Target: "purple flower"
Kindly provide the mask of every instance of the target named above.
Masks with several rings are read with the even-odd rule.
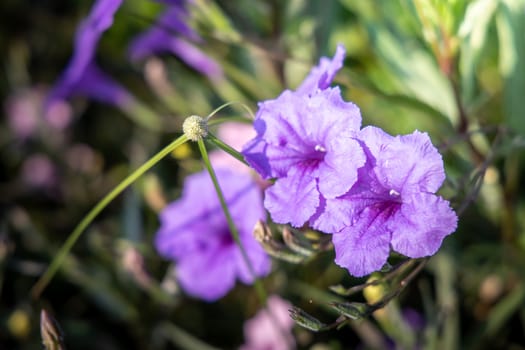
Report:
[[[296,93],[301,94],[311,94],[318,90],[323,90],[329,87],[334,78],[336,73],[342,68],[346,52],[345,49],[342,45],[338,45],[333,59],[322,57],[318,65],[312,69],[310,73],[296,90]]]
[[[33,188],[49,189],[54,187],[58,183],[57,173],[57,169],[48,156],[43,154],[38,153],[30,156],[23,162],[21,170],[21,180],[27,185]]]
[[[446,201],[435,194],[445,179],[442,158],[426,134],[417,131],[410,135],[392,137],[374,126],[360,130],[361,117],[358,108],[351,103],[343,101],[338,88],[328,87],[338,69],[342,66],[344,49],[340,47],[333,60],[323,59],[312,71],[296,92],[286,90],[276,99],[260,103],[254,124],[257,136],[244,147],[243,153],[248,163],[265,178],[275,178],[275,184],[266,189],[264,204],[276,223],[288,223],[299,228],[306,224],[320,231],[333,234],[332,240],[336,251],[336,263],[356,276],[363,276],[381,268],[388,258],[391,249],[411,258],[418,258],[434,254],[440,246],[444,237],[453,232],[457,224],[457,216]]]
[[[132,60],[139,60],[155,54],[170,53],[178,57],[192,68],[211,78],[216,78],[222,76],[222,70],[218,63],[196,47],[190,42],[200,42],[201,38],[197,34],[186,22],[188,15],[183,1],[163,1],[169,4],[165,12],[160,15],[156,24],[147,31],[137,36],[130,45],[129,49],[129,53]]]
[[[128,103],[134,98],[121,86],[110,77],[99,69],[94,61],[94,57],[97,45],[102,33],[108,29],[113,23],[113,17],[115,13],[122,4],[122,0],[97,0],[90,13],[87,18],[82,21],[77,30],[75,41],[75,47],[73,55],[66,69],[55,85],[48,98],[48,107],[54,103],[68,98],[75,95],[83,95],[98,101],[115,105],[122,107]]]
[[[5,101],[5,113],[7,116],[9,125],[13,135],[22,140],[29,138],[37,132],[39,126],[39,122],[41,118],[42,93],[41,89],[33,88],[29,89],[24,89],[11,94]]]
[[[160,215],[161,226],[155,237],[155,246],[161,255],[177,262],[177,278],[183,290],[193,296],[209,301],[218,300],[234,287],[236,279],[248,284],[253,282],[253,277],[244,261],[240,250],[232,238],[227,222],[211,180],[206,171],[186,177],[182,197],[165,208]],[[260,190],[248,175],[240,174],[223,169],[217,169],[217,176],[233,219],[239,232],[240,239],[257,276],[264,276],[270,272],[270,260],[260,245],[252,236],[253,228],[257,221],[265,217]]]
[[[295,323],[289,315],[289,310],[292,306],[289,302],[282,299],[276,295],[271,295],[267,301],[267,308],[261,310],[251,319],[247,321],[244,325],[245,344],[238,350],[289,350],[295,348],[295,341],[291,332]]]
[[[444,238],[455,230],[457,225],[457,217],[447,201],[435,194],[445,179],[445,175],[441,156],[431,142],[427,134],[416,131],[412,134],[394,137],[375,127],[366,127],[358,134],[366,153],[366,164],[359,171],[358,181],[349,192],[337,198],[329,198],[320,205],[317,213],[311,221],[313,227],[322,231],[334,233],[332,239],[335,248],[337,264],[348,269],[353,276],[363,276],[379,269],[385,264],[391,249],[408,257],[417,258],[433,255],[439,248]]]
[[[345,52],[340,48],[333,62],[324,59],[318,67],[314,68],[300,88],[301,93],[286,90],[276,99],[260,103],[254,124],[257,136],[244,147],[243,153],[248,163],[265,178],[277,178],[275,184],[266,190],[264,203],[276,223],[290,223],[294,226],[299,227],[306,223],[316,212],[319,205],[327,199],[335,198],[348,192],[357,179],[357,169],[365,163],[365,155],[354,134],[359,131],[361,120],[359,109],[352,103],[343,101],[338,88],[327,88],[326,84],[333,78],[333,74],[342,61],[341,53]]]

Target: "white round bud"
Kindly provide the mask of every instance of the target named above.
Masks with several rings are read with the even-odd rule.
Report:
[[[208,133],[208,127],[206,119],[196,115],[191,116],[186,118],[183,123],[182,128],[183,132],[187,137],[190,141],[196,141],[200,140],[205,137]]]

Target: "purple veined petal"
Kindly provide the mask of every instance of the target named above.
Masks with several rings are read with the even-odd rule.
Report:
[[[312,96],[302,96],[295,94],[296,100],[295,105],[303,109],[299,109],[302,123],[307,135],[318,140],[332,140],[342,134],[359,131],[362,119],[359,108],[354,103],[343,101],[339,87],[325,89]]]
[[[336,146],[337,141],[332,141],[359,129],[361,121],[359,109],[353,104],[344,102],[341,98],[339,88],[325,90],[310,97],[296,94],[290,91],[283,92],[277,99],[261,103],[257,112],[255,126],[258,133],[256,138],[264,141],[265,160],[267,160],[273,177],[284,177],[292,167],[297,167],[315,169],[322,163],[327,153],[334,151],[329,147],[330,143]],[[335,166],[336,162],[333,157],[329,157]],[[346,191],[351,186],[345,183]],[[334,154],[342,155],[337,150]],[[342,190],[337,194],[343,194]]]
[[[457,216],[453,210],[449,207],[449,202],[436,195],[428,193],[419,193],[413,195],[408,202],[403,203],[400,210],[389,221],[388,226],[393,233],[391,244],[393,249],[397,252],[412,258],[418,258],[432,255],[436,253],[445,237],[455,231],[457,224]]]
[[[236,278],[235,269],[236,271],[235,263],[234,252],[234,246],[229,249],[219,249],[199,254],[189,255],[179,261],[177,268],[177,279],[185,292],[192,296],[200,298],[207,301],[214,301],[224,296],[234,287]]]
[[[372,208],[366,208],[352,226],[347,227],[339,232],[332,235],[332,241],[334,245],[336,256],[335,260],[336,264],[347,269],[353,276],[362,277],[380,269],[386,262],[389,255],[391,234],[385,224],[385,217]]]
[[[296,90],[297,94],[311,94],[317,91],[326,89],[332,82],[336,73],[342,68],[346,52],[344,46],[338,45],[333,59],[322,57],[318,65],[311,70],[309,74]]]
[[[441,155],[433,145],[427,133],[423,133],[416,131],[411,134],[398,137],[402,143],[413,150],[414,164],[417,164],[404,183],[404,191],[408,190],[408,188],[412,188],[416,191],[435,193],[441,186],[446,177],[444,169],[443,160]]]
[[[321,231],[325,233],[336,233],[349,226],[353,225],[357,219],[366,208],[380,205],[385,199],[384,190],[374,177],[372,172],[373,168],[366,163],[364,166],[358,169],[357,181],[348,192],[341,196],[333,199],[322,198],[321,202],[315,214],[310,220],[310,224],[313,228]]]
[[[365,144],[370,156],[374,162],[373,162],[375,166],[375,158],[382,150],[385,144],[389,144],[394,138],[394,137],[388,134],[378,127],[372,126],[367,126],[360,130],[358,138]]]
[[[302,123],[302,117],[305,115],[303,107],[306,100],[300,98],[291,91],[285,90],[277,99],[265,101],[259,104],[259,108],[256,115],[256,119],[257,125],[255,125],[259,137],[263,137],[266,143],[276,146],[291,146],[299,150],[304,146],[309,146],[303,140],[306,132]]]
[[[361,125],[361,117],[360,112],[356,105],[342,100],[339,88],[325,89],[320,93],[310,97],[296,94],[290,91],[285,91],[276,99],[260,103],[256,118],[266,123],[258,128],[264,130],[264,134],[258,133],[267,143],[278,146],[288,146],[302,151],[305,147],[314,146],[319,143],[324,143],[340,134],[350,131],[358,131]]]
[[[275,184],[266,189],[265,196],[264,205],[269,212],[274,222],[281,223],[289,223],[293,226],[300,227],[314,214],[320,201],[315,179],[307,173],[299,171],[295,168],[290,170],[288,177],[277,180]]]
[[[321,197],[320,199],[320,203],[315,214],[310,218],[309,223],[311,227],[322,232],[327,234],[336,233],[340,231],[351,224],[352,201],[339,199],[328,199]]]
[[[374,171],[379,182],[388,190],[392,189],[400,193],[407,194],[419,192],[436,192],[444,181],[445,177],[442,158],[438,151],[432,144],[427,134],[416,131],[412,134],[393,137],[385,133],[380,128],[368,127],[361,131],[359,137],[366,146],[372,155],[375,167]]]
[[[342,195],[349,191],[352,186],[357,181],[358,169],[364,165],[366,160],[364,152],[358,142],[349,135],[341,135],[329,143],[329,150],[319,168],[319,192],[326,198],[334,198]]]

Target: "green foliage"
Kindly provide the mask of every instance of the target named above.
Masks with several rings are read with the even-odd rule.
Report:
[[[131,37],[149,26],[163,5],[135,0],[127,2],[102,40],[97,56],[103,68],[141,100],[132,110],[122,111],[78,98],[71,101],[72,122],[62,130],[46,124],[42,111],[43,92],[57,78],[69,56],[75,26],[92,4],[91,0],[66,5],[50,0],[36,3],[7,1],[0,4],[0,42],[4,68],[0,86],[5,109],[0,125],[0,348],[31,349],[40,347],[82,349],[190,349],[237,348],[243,341],[242,324],[262,306],[256,294],[278,293],[295,304],[290,313],[300,326],[295,329],[299,348],[382,348],[388,339],[405,348],[436,349],[523,349],[525,342],[525,193],[524,189],[525,105],[525,0],[457,0],[289,1],[193,0],[188,19],[203,38],[200,48],[219,62],[225,73],[224,79],[208,80],[174,57],[162,56],[145,64],[128,62],[124,53]],[[346,98],[359,105],[365,124],[377,124],[392,134],[426,130],[443,154],[448,178],[440,193],[451,200],[460,217],[459,227],[434,257],[420,261],[391,256],[392,264],[367,280],[355,279],[334,265],[332,248],[325,235],[281,226],[258,226],[258,239],[274,258],[274,270],[257,288],[239,285],[225,299],[209,304],[186,297],[176,284],[172,268],[155,253],[152,243],[158,224],[157,211],[179,195],[184,176],[202,168],[197,146],[179,141],[183,119],[190,115],[207,115],[216,107],[236,100],[210,121],[210,147],[227,147],[216,135],[216,124],[225,120],[251,120],[247,109],[256,110],[259,101],[276,97],[284,88],[295,88],[321,55],[331,55],[339,42],[348,48],[344,69],[335,77]],[[10,100],[22,95],[40,118],[30,136],[21,137],[13,127]],[[51,165],[52,182],[30,182],[38,171],[26,165],[33,156]],[[416,310],[424,321],[415,328],[405,316],[406,310]],[[140,177],[164,156],[148,177]],[[43,274],[43,283],[34,285]]]

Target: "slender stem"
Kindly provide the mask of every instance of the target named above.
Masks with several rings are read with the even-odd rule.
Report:
[[[498,154],[497,149],[505,133],[501,130],[499,130],[494,139],[493,144],[487,156],[480,165],[477,173],[472,180],[473,186],[472,188],[466,196],[461,205],[456,211],[458,216],[461,216],[470,204],[472,202],[476,199],[483,183],[484,176],[487,170],[494,160]]]
[[[126,178],[109,193],[97,203],[97,205],[86,215],[69,236],[58,252],[45,272],[33,287],[31,291],[32,296],[37,299],[58,270],[69,252],[84,231],[88,226],[108,204],[128,187],[163,158],[171,153],[175,149],[187,141],[187,137],[182,135],[156,154]]]
[[[209,114],[207,118],[208,120],[221,110],[229,106],[237,104],[241,106],[244,110],[246,110],[252,119],[255,119],[255,117],[251,109],[243,103],[239,101],[230,101],[232,102],[228,102],[218,107]]]
[[[467,112],[461,98],[459,88],[454,79],[450,78],[449,81],[450,82],[454,98],[458,111],[459,115],[459,119],[458,132],[461,135],[467,133],[469,128],[469,120]],[[466,138],[467,145],[469,148],[473,158],[474,163],[477,165],[482,164],[485,157],[476,147],[470,138]]]
[[[367,310],[370,314],[375,311],[384,307],[393,299],[401,294],[401,293],[410,282],[411,280],[415,278],[428,262],[429,258],[428,257],[422,259],[416,267],[404,278],[399,282],[397,288],[392,292],[383,297],[383,299],[376,303],[370,305],[370,310]]]
[[[237,151],[227,144],[222,141],[212,134],[208,132],[206,139],[216,146],[220,148],[224,151],[231,155],[233,157],[241,162],[246,165],[249,166],[249,164],[245,161],[244,157],[241,153]]]
[[[223,193],[218,182],[218,179],[209,159],[205,145],[202,139],[197,141],[201,155],[215,188],[223,211],[226,217],[229,229],[232,237],[239,248],[242,256],[254,280],[255,289],[262,304],[266,306],[266,293],[260,281],[257,277],[245,249],[244,248],[240,239],[238,231],[234,223]]]
[[[386,282],[392,279],[398,275],[401,268],[405,268],[408,264],[413,262],[413,259],[407,259],[398,264],[394,268],[381,278],[355,286],[349,288],[345,290],[340,291],[336,291],[337,294],[344,296],[350,296],[370,286],[375,286]]]
[[[163,338],[170,341],[174,345],[179,346],[184,349],[207,350],[219,350],[219,349],[209,345],[186,331],[172,323],[164,322],[155,329],[159,334]]]

